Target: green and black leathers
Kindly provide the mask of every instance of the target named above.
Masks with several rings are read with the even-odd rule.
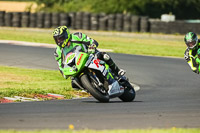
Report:
[[[193,72],[194,72],[198,74],[199,74],[200,70],[200,64],[199,66],[200,62],[200,57],[199,59],[200,55],[200,40],[198,40],[198,43],[196,47],[192,49],[187,48],[185,52],[184,56],[186,60]]]
[[[90,53],[95,52],[94,49],[95,51],[94,46],[95,48],[99,46],[98,45],[97,41],[94,40],[89,37],[85,34],[78,32],[77,32],[73,34],[72,33],[69,41],[69,45],[68,46],[64,46],[68,48],[64,50],[68,50],[66,52],[70,51],[71,50],[76,46],[79,45],[77,46],[81,46],[83,51],[86,52]],[[54,54],[55,58],[58,63],[60,72],[63,74],[62,61],[62,56],[61,58],[62,53],[62,49],[64,49],[59,46],[57,46],[55,51]],[[91,50],[89,49],[92,45],[93,49]]]

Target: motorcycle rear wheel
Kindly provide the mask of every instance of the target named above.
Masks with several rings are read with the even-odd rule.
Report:
[[[131,84],[127,81],[124,92],[121,96],[118,97],[124,102],[130,102],[134,100],[136,95],[135,91]]]
[[[88,90],[92,96],[100,102],[105,102],[103,103],[108,102],[109,102],[109,95],[108,94],[104,94],[100,92],[97,88],[94,87],[86,74],[85,74],[81,76],[80,79],[84,88]]]

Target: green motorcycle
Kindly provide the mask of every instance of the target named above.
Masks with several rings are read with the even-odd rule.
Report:
[[[72,50],[68,51],[64,48],[62,51],[62,60],[63,74],[68,77],[70,76],[72,80],[72,81],[78,88],[86,91],[91,94],[94,98],[101,102],[109,102],[109,99],[112,98],[119,97],[122,101],[126,102],[130,102],[134,100],[136,94],[134,89],[125,76],[116,77],[109,67],[104,61],[97,58],[94,54],[90,54],[83,52],[81,46],[77,46],[72,49]]]

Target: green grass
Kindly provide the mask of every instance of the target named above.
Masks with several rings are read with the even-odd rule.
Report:
[[[173,128],[169,129],[149,129],[143,130],[145,129],[138,130],[140,129],[130,130],[103,130],[99,131],[95,130],[78,130],[80,131],[72,130],[44,130],[28,131],[24,131],[8,130],[0,130],[0,133],[199,133],[200,131],[200,129],[184,129],[176,128]]]
[[[59,72],[60,71],[48,70],[29,69],[13,67],[0,66],[0,98],[4,97],[23,96],[29,97],[33,97],[37,94],[41,94],[54,93],[64,95],[68,99],[75,97],[78,92],[73,91],[72,87],[71,89],[71,84],[70,79],[67,80],[63,78]]]
[[[133,54],[144,55],[165,56],[182,57],[186,47],[183,40],[184,36],[185,35],[167,35],[163,34],[143,33],[137,33],[117,32],[113,32],[93,31],[87,31],[77,30],[86,34],[90,37],[98,41],[99,43],[99,48],[107,49],[111,49],[115,51],[113,52],[120,53]],[[54,44],[54,41],[52,37],[52,33],[53,29],[41,29],[19,28],[7,28],[3,27],[0,31],[0,40],[14,40],[23,41],[34,42],[47,43]],[[78,31],[71,30],[71,33],[76,32]]]
[[[52,37],[51,38],[51,33],[49,31],[45,32],[45,30],[32,29],[28,29],[12,28],[7,28],[1,27],[0,34],[0,40],[9,40],[26,41],[30,42],[45,43],[54,43],[54,41]]]
[[[138,36],[135,36],[133,35],[129,37],[116,37],[116,38],[112,36],[106,37],[97,37],[100,41],[102,45],[102,47],[105,47],[109,49],[113,49],[115,51],[113,52],[131,54],[146,55],[165,56],[169,56],[182,57],[185,49],[185,44],[184,46],[183,42],[178,39],[173,39],[172,41],[170,37],[169,40],[164,38],[159,38],[163,36],[158,35],[158,37],[156,38],[150,37],[150,33],[148,36],[141,35],[143,34],[138,34]],[[145,36],[143,38],[139,37],[141,36]]]

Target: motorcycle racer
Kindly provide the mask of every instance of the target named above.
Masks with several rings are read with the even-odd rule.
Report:
[[[110,55],[105,52],[101,52],[96,49],[98,46],[98,42],[95,40],[80,32],[75,32],[77,33],[70,34],[69,29],[68,30],[67,26],[58,26],[53,32],[53,37],[57,45],[56,49],[55,50],[54,55],[59,67],[59,69],[62,75],[67,79],[69,77],[67,77],[63,74],[62,59],[61,54],[62,56],[62,49],[65,47],[67,47],[67,52],[71,50],[76,46],[78,45],[81,46],[83,51],[89,54],[95,54],[99,59],[103,60],[109,65],[111,69],[115,74],[117,76],[124,75],[126,70],[120,69],[118,67],[113,61],[110,56]]]
[[[184,39],[185,43],[187,46],[187,48],[185,52],[184,56],[186,60],[193,72],[197,73],[198,75],[200,71],[200,64],[199,66],[200,62],[200,41],[195,33],[191,32],[189,32],[185,35]]]

